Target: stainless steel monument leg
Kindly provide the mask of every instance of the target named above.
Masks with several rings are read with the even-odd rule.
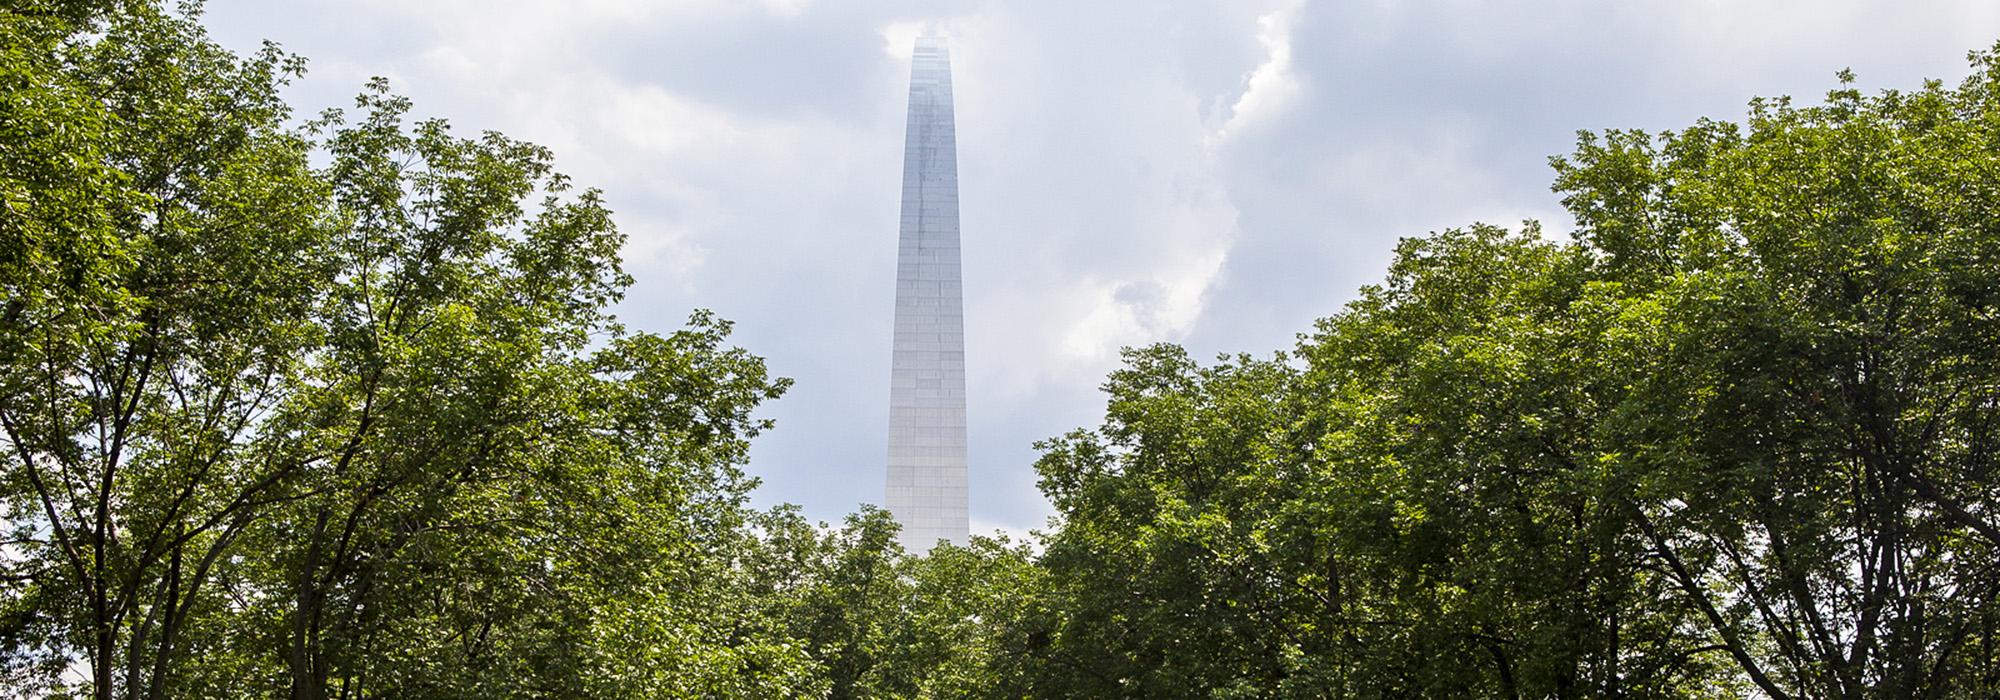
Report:
[[[967,460],[964,335],[953,104],[948,52],[940,39],[928,36],[917,39],[912,62],[904,163],[892,363],[890,427],[887,466],[886,506],[902,527],[901,541],[907,551],[924,554],[940,539],[962,544],[968,536]]]

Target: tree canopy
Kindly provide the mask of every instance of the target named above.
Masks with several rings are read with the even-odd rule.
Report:
[[[755,412],[790,384],[728,339],[731,324],[700,310],[664,334],[626,328],[610,311],[628,285],[612,213],[598,191],[571,185],[546,149],[490,132],[464,137],[376,80],[346,109],[299,117],[279,94],[305,64],[274,45],[240,56],[206,38],[195,12],[131,2],[22,2],[0,10],[0,582],[0,698],[1269,697],[1978,698],[2000,693],[2000,211],[2000,52],[1974,52],[1963,82],[1863,95],[1846,74],[1820,104],[1756,99],[1743,122],[1705,120],[1671,132],[1587,131],[1552,167],[1573,231],[1477,224],[1403,241],[1386,277],[1279,354],[1197,360],[1173,344],[1132,349],[1106,383],[1105,423],[1045,441],[1035,469],[1059,516],[1029,543],[982,537],[908,557],[886,512],[867,508],[834,526],[748,505],[748,442],[772,426]]]
[[[193,19],[134,2],[92,17],[30,10],[7,15],[5,218],[0,238],[6,321],[0,346],[0,424],[6,435],[5,508],[11,529],[1,605],[9,686],[110,697],[249,697],[280,687],[294,697],[631,696],[635,694],[789,694],[806,661],[782,641],[737,637],[710,618],[733,604],[727,568],[744,522],[746,440],[766,426],[750,411],[785,388],[757,358],[725,345],[729,324],[697,312],[686,329],[665,336],[622,329],[606,311],[629,281],[616,260],[621,240],[597,191],[572,189],[544,149],[491,133],[459,138],[442,120],[409,121],[409,102],[372,83],[355,105],[296,125],[277,91],[302,65],[274,47],[243,58],[214,46]]]
[[[2000,690],[2000,479],[1994,451],[2000,414],[2000,218],[2000,59],[1979,51],[1963,84],[1863,95],[1843,82],[1819,106],[1758,99],[1744,124],[1704,120],[1682,131],[1583,133],[1573,154],[1553,160],[1556,190],[1579,224],[1569,240],[1482,225],[1404,241],[1387,278],[1277,358],[1233,357],[1205,367],[1172,345],[1135,350],[1109,382],[1106,425],[1048,442],[1039,470],[1062,519],[1043,558],[1058,611],[1043,675],[1098,696],[1395,696],[1896,698],[1988,696]]]

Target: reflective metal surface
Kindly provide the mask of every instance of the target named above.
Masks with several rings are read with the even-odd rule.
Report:
[[[901,540],[907,551],[927,552],[940,538],[963,544],[968,534],[967,467],[964,334],[954,124],[949,56],[940,38],[919,37],[913,54],[904,164],[893,345],[886,506],[902,526]]]

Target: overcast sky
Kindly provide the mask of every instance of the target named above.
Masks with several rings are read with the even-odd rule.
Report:
[[[1199,354],[1278,351],[1381,275],[1396,239],[1478,221],[1511,225],[1532,217],[1559,233],[1573,225],[1549,190],[1548,156],[1567,152],[1578,129],[1683,127],[1701,116],[1738,120],[1752,95],[1819,98],[1845,66],[1870,90],[1964,76],[1966,52],[2000,40],[2000,3],[1978,0],[1394,2],[1001,0],[956,2],[877,0],[210,0],[207,22],[221,42],[246,51],[267,38],[311,59],[309,76],[290,91],[302,114],[347,104],[369,76],[387,76],[423,116],[445,117],[464,135],[491,129],[554,148],[559,169],[604,192],[629,240],[625,262],[637,281],[620,313],[633,328],[669,333],[698,307],[738,322],[736,339],[798,384],[765,411],[779,426],[756,442],[749,471],[764,480],[757,503],[794,502],[827,521],[882,498],[899,185],[910,41],[928,25],[950,38],[956,91],[967,329],[973,530],[1039,528],[1051,510],[1035,489],[1032,441],[1098,422],[1104,404],[1096,389],[1124,346],[1177,341]]]

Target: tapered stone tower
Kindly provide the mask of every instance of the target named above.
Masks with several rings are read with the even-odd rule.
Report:
[[[968,538],[967,451],[964,333],[953,103],[948,51],[940,38],[928,35],[917,39],[913,53],[906,134],[893,338],[886,506],[902,527],[901,540],[907,551],[925,553],[940,539],[962,544]]]

